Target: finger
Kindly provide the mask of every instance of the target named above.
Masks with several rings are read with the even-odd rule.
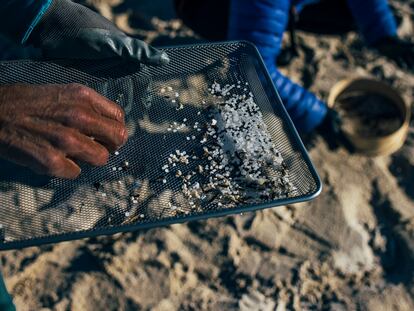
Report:
[[[79,160],[95,166],[101,166],[105,165],[108,161],[109,157],[109,151],[103,146],[96,142],[92,139],[74,130],[68,130],[73,134],[68,134],[62,139],[57,142],[57,145],[69,158]]]
[[[55,149],[46,141],[37,137],[35,137],[28,133],[20,130],[20,132],[9,133],[7,148],[2,150],[2,154],[6,159],[19,165],[25,166],[39,174],[52,176],[60,178],[71,179],[77,178],[81,171],[79,166],[78,166],[72,161],[64,156],[64,154]]]
[[[83,85],[77,84],[69,84],[64,87],[64,95],[66,101],[78,103],[79,101],[82,103],[86,103],[90,105],[94,111],[108,118],[116,120],[125,123],[125,115],[123,110],[120,106],[101,95],[94,90]]]
[[[66,157],[61,153],[55,151],[44,158],[49,161],[46,164],[42,163],[45,167],[45,171],[49,176],[53,176],[58,178],[67,179],[75,179],[80,176],[81,171],[80,167],[74,162]],[[39,171],[42,175],[43,168]]]
[[[47,140],[48,142],[67,156],[72,159],[79,160],[95,166],[101,166],[107,163],[109,156],[108,150],[92,139],[82,134],[78,131],[53,122],[48,122],[37,120],[34,122],[28,122],[21,126],[22,128]]]
[[[84,52],[81,58],[98,59],[120,57],[125,60],[134,62],[143,63],[149,65],[165,65],[169,63],[169,58],[166,53],[146,44],[146,43],[138,39],[132,38],[121,32],[117,32],[101,29],[91,29],[90,28],[80,30],[77,34],[76,41],[66,40],[59,52],[61,59],[62,57],[75,58],[70,54],[72,51],[71,46],[78,46],[78,42],[91,42],[94,44],[86,44]]]
[[[130,51],[129,55],[132,60],[138,61],[148,65],[156,65],[154,66],[167,65],[170,61],[168,55],[164,52],[153,47],[147,44],[140,40],[127,37],[129,39],[125,40],[125,45],[131,48],[126,50]]]
[[[83,109],[69,109],[72,107],[66,107],[55,114],[54,121],[56,122],[60,122],[65,126],[79,130],[83,134],[94,137],[98,141],[100,142],[111,151],[115,150],[121,146],[126,142],[128,134],[125,125],[117,121],[101,116],[90,110],[82,108]]]

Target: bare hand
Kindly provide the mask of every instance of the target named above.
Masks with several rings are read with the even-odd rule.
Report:
[[[59,85],[20,85],[0,86],[0,157],[29,168],[38,173],[63,178],[74,179],[80,174],[80,167],[73,161],[78,160],[97,166],[104,165],[108,161],[109,151],[115,150],[125,143],[128,135],[125,127],[124,113],[120,107],[88,87],[77,84]]]

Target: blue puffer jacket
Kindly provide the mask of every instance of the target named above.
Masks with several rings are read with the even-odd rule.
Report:
[[[311,131],[321,123],[326,114],[327,110],[325,103],[321,101],[314,95],[293,82],[279,72],[276,67],[276,58],[280,51],[283,34],[287,25],[290,6],[294,4],[299,11],[306,4],[318,2],[318,0],[231,0],[229,27],[229,38],[234,40],[241,39],[250,41],[257,46],[263,58],[287,110],[299,131],[303,133]],[[397,26],[393,15],[386,0],[348,0],[349,6],[362,33],[369,45],[385,36],[392,36],[396,35]]]

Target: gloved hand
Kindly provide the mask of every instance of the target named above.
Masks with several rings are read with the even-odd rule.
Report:
[[[342,121],[340,116],[338,112],[333,109],[328,107],[326,115],[322,123],[316,128],[316,132],[320,134],[327,144],[330,150],[336,150],[341,145],[348,149],[349,151],[353,151],[353,147],[347,139],[341,130]]]
[[[108,151],[112,151],[118,148],[126,142],[127,136],[124,119],[124,113],[120,107],[89,88],[78,84],[60,85],[41,85],[43,86],[18,84],[19,85],[0,86],[0,157],[20,165],[25,166],[40,174],[66,178],[76,178],[80,173],[80,167],[73,161],[80,160],[95,166],[103,165],[107,162],[109,155]]]
[[[373,45],[380,53],[395,61],[400,68],[414,70],[414,43],[409,42],[401,39],[397,37],[384,37],[377,42]]]
[[[323,127],[330,132],[335,135],[339,134],[341,130],[342,121],[340,116],[338,112],[332,108],[328,107],[327,113],[321,125]]]
[[[148,45],[142,41],[128,36],[108,20],[102,16],[94,12],[86,7],[68,0],[53,0],[53,2],[33,30],[27,42],[42,50],[45,57],[54,58],[85,59],[121,58],[128,61],[137,62],[152,65],[160,65],[168,63],[169,59],[165,52],[162,52]]]

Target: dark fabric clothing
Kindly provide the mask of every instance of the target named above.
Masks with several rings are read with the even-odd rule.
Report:
[[[360,31],[363,35],[368,43],[371,44],[386,36],[396,36],[397,25],[393,14],[388,4],[388,0],[346,0],[349,8],[358,26]],[[289,2],[296,7],[299,12],[304,8],[310,4],[314,4],[323,1],[321,0],[278,0],[274,2]],[[335,2],[339,0],[323,0],[326,2]],[[339,10],[342,6],[338,6]]]
[[[0,0],[0,32],[16,42],[20,42],[24,43],[39,20],[44,12],[47,10],[52,0]]]
[[[194,30],[200,35],[208,40],[217,41],[221,41],[226,40],[227,36],[228,19],[229,19],[230,0],[174,0],[176,12],[179,18],[189,27]]]
[[[294,25],[295,29],[299,29],[305,31],[325,35],[340,35],[345,34],[351,31],[357,31],[358,29],[352,14],[349,8],[347,0],[323,0],[319,2],[307,5],[298,12]]]
[[[8,293],[1,274],[0,272],[0,310],[3,311],[16,311],[16,309],[14,305],[11,297]]]

